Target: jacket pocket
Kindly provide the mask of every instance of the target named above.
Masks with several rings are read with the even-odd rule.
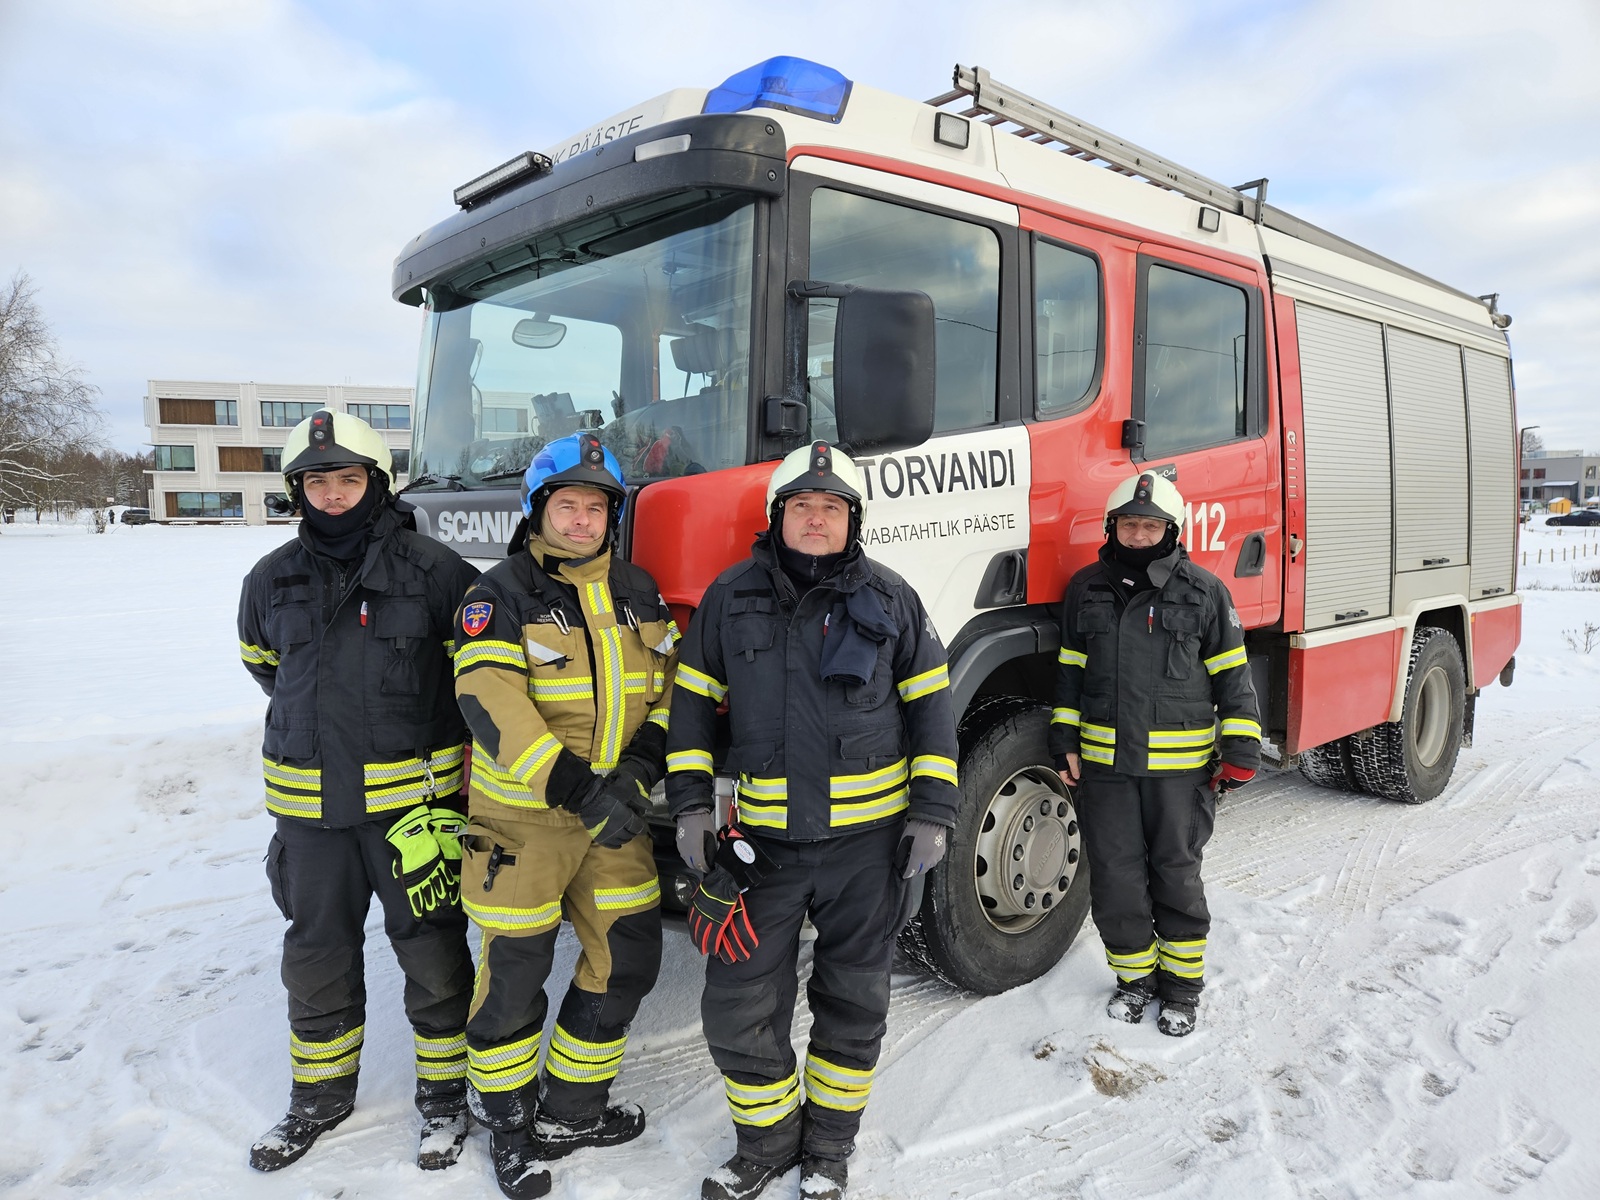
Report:
[[[729,751],[728,760],[729,769],[736,774],[740,773],[753,776],[769,776],[772,772],[772,765],[775,759],[776,747],[775,742],[751,742],[733,746]]]
[[[270,840],[265,859],[265,869],[273,902],[286,920],[292,920],[293,916],[288,898],[289,893],[287,876],[286,849],[281,837],[275,833]]]
[[[841,735],[838,739],[839,756],[847,766],[864,765],[870,769],[886,766],[904,756],[902,735],[898,726]]]
[[[1198,650],[1203,622],[1203,613],[1195,606],[1199,599],[1196,595],[1191,602],[1190,597],[1183,597],[1183,603],[1168,606],[1161,611],[1161,623],[1168,640],[1167,652],[1166,677],[1177,679],[1188,678],[1194,674],[1198,666]]]
[[[893,668],[892,663],[893,643],[885,642],[878,645],[876,658],[871,676],[864,684],[846,684],[844,691],[846,704],[858,708],[878,708],[886,702],[893,684]]]
[[[724,658],[731,668],[734,660],[740,658],[747,662],[753,663],[759,653],[772,649],[776,641],[777,623],[775,616],[763,615],[733,617],[725,625],[722,634]]]
[[[1213,727],[1216,721],[1214,706],[1209,699],[1160,699],[1154,703],[1154,713],[1156,724],[1163,729],[1199,730]]]
[[[1081,604],[1074,616],[1075,631],[1088,636],[1102,635],[1111,632],[1116,624],[1116,615],[1113,605],[1108,601],[1096,601]]]
[[[665,666],[675,646],[668,620],[640,622],[637,633],[644,649],[645,678],[645,698],[647,706],[654,704],[665,693]]]
[[[429,634],[428,610],[424,602],[410,599],[384,599],[377,602],[373,618],[373,634],[386,651],[380,688],[381,694],[398,695],[417,695],[420,690],[420,679],[415,660],[418,649]]]
[[[268,630],[274,648],[285,649],[312,641],[314,626],[312,612],[308,606],[295,604],[284,604],[274,608],[268,618]]]
[[[308,729],[279,727],[268,724],[265,730],[263,742],[263,754],[276,760],[288,762],[294,765],[309,765],[316,756],[316,730]]]

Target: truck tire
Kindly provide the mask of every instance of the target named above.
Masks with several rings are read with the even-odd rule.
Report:
[[[1354,777],[1350,759],[1349,738],[1340,738],[1302,752],[1299,758],[1299,768],[1303,777],[1315,785],[1345,792],[1357,792],[1361,790]]]
[[[1413,638],[1402,715],[1398,722],[1387,722],[1348,739],[1352,773],[1360,789],[1372,795],[1414,804],[1430,801],[1443,791],[1453,773],[1463,738],[1466,684],[1462,655],[1454,635],[1441,627],[1419,626]]]
[[[1050,709],[1020,698],[992,697],[977,701],[962,720],[960,777],[963,800],[945,860],[929,874],[922,909],[901,935],[900,950],[913,964],[958,987],[985,995],[997,994],[1040,977],[1060,960],[1077,936],[1089,908],[1088,869],[1070,790],[1062,784],[1046,748]]]

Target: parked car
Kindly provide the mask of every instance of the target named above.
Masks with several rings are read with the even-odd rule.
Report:
[[[1547,518],[1545,524],[1549,526],[1600,526],[1600,509],[1594,508],[1572,509],[1564,514],[1557,514]]]
[[[120,519],[121,523],[129,525],[138,525],[151,523],[150,509],[142,507],[128,507],[122,513]]]

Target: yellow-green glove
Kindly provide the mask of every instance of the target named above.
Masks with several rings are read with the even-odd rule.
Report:
[[[467,821],[465,815],[450,808],[436,806],[429,809],[429,827],[437,843],[441,857],[450,877],[450,889],[447,899],[452,904],[459,904],[459,883],[462,854],[460,839],[465,833]]]
[[[417,805],[388,828],[386,838],[398,853],[392,868],[395,876],[405,888],[414,916],[420,920],[442,904],[448,904],[459,891],[458,881],[452,887],[451,872],[444,859],[439,842],[431,826],[431,809],[425,805]],[[455,851],[459,859],[459,841]]]

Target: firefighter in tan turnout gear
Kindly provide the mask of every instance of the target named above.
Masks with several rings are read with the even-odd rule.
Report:
[[[593,433],[579,433],[542,448],[526,472],[523,489],[525,522],[512,543],[517,548],[469,591],[457,617],[456,692],[473,736],[469,828],[463,842],[462,905],[484,934],[467,1033],[469,1103],[474,1116],[491,1131],[491,1153],[500,1190],[514,1198],[545,1195],[552,1183],[544,1164],[585,1146],[615,1145],[638,1137],[646,1123],[639,1107],[608,1103],[635,1011],[656,980],[661,954],[660,886],[643,817],[649,792],[661,778],[678,631],[650,575],[615,555],[614,541],[625,497],[621,468]],[[544,990],[563,916],[572,923],[582,948],[548,1046],[541,1047],[548,1003]]]
[[[690,931],[708,962],[701,1016],[713,1059],[723,1074],[738,1152],[702,1182],[706,1200],[750,1198],[799,1162],[803,1197],[834,1200],[845,1194],[848,1158],[869,1097],[886,1023],[892,954],[912,877],[941,860],[959,803],[956,738],[945,654],[915,591],[898,576],[865,556],[859,543],[866,493],[854,462],[825,442],[786,456],[773,473],[767,494],[770,523],[746,561],[727,570],[708,589],[688,631],[678,675],[669,740],[667,791],[681,855],[692,869],[706,873],[691,902]],[[718,705],[726,699],[731,738],[727,762],[737,777],[737,813],[716,844],[713,785]],[[803,1075],[790,1042],[801,929],[808,916],[816,931],[808,993],[812,1022]]]
[[[285,492],[303,517],[295,539],[262,559],[244,580],[237,626],[243,663],[269,697],[263,748],[267,806],[278,820],[266,860],[272,895],[289,925],[283,941],[282,978],[289,997],[292,1091],[287,1115],[252,1148],[250,1162],[257,1170],[274,1171],[302,1157],[319,1135],[344,1120],[353,1107],[365,1030],[364,927],[373,894],[381,901],[386,932],[405,976],[404,1007],[415,1032],[416,1104],[424,1119],[418,1166],[441,1169],[454,1162],[466,1134],[466,1020],[473,979],[464,918],[457,903],[464,727],[451,687],[454,613],[476,572],[452,551],[416,533],[412,518],[394,505],[390,453],[379,435],[355,416],[320,410],[291,431],[283,453]]]
[[[1210,922],[1201,876],[1202,850],[1213,829],[1216,794],[1248,783],[1259,764],[1261,730],[1241,624],[1224,583],[1191,561],[1179,541],[1186,507],[1176,487],[1160,475],[1145,471],[1115,488],[1106,506],[1106,542],[1096,562],[1076,573],[1066,588],[1050,744],[1065,782],[1078,785],[1076,805],[1090,868],[1092,913],[1118,984],[1107,1010],[1112,1018],[1138,1024],[1151,999],[1160,998],[1159,1031],[1181,1037],[1194,1029]]]

